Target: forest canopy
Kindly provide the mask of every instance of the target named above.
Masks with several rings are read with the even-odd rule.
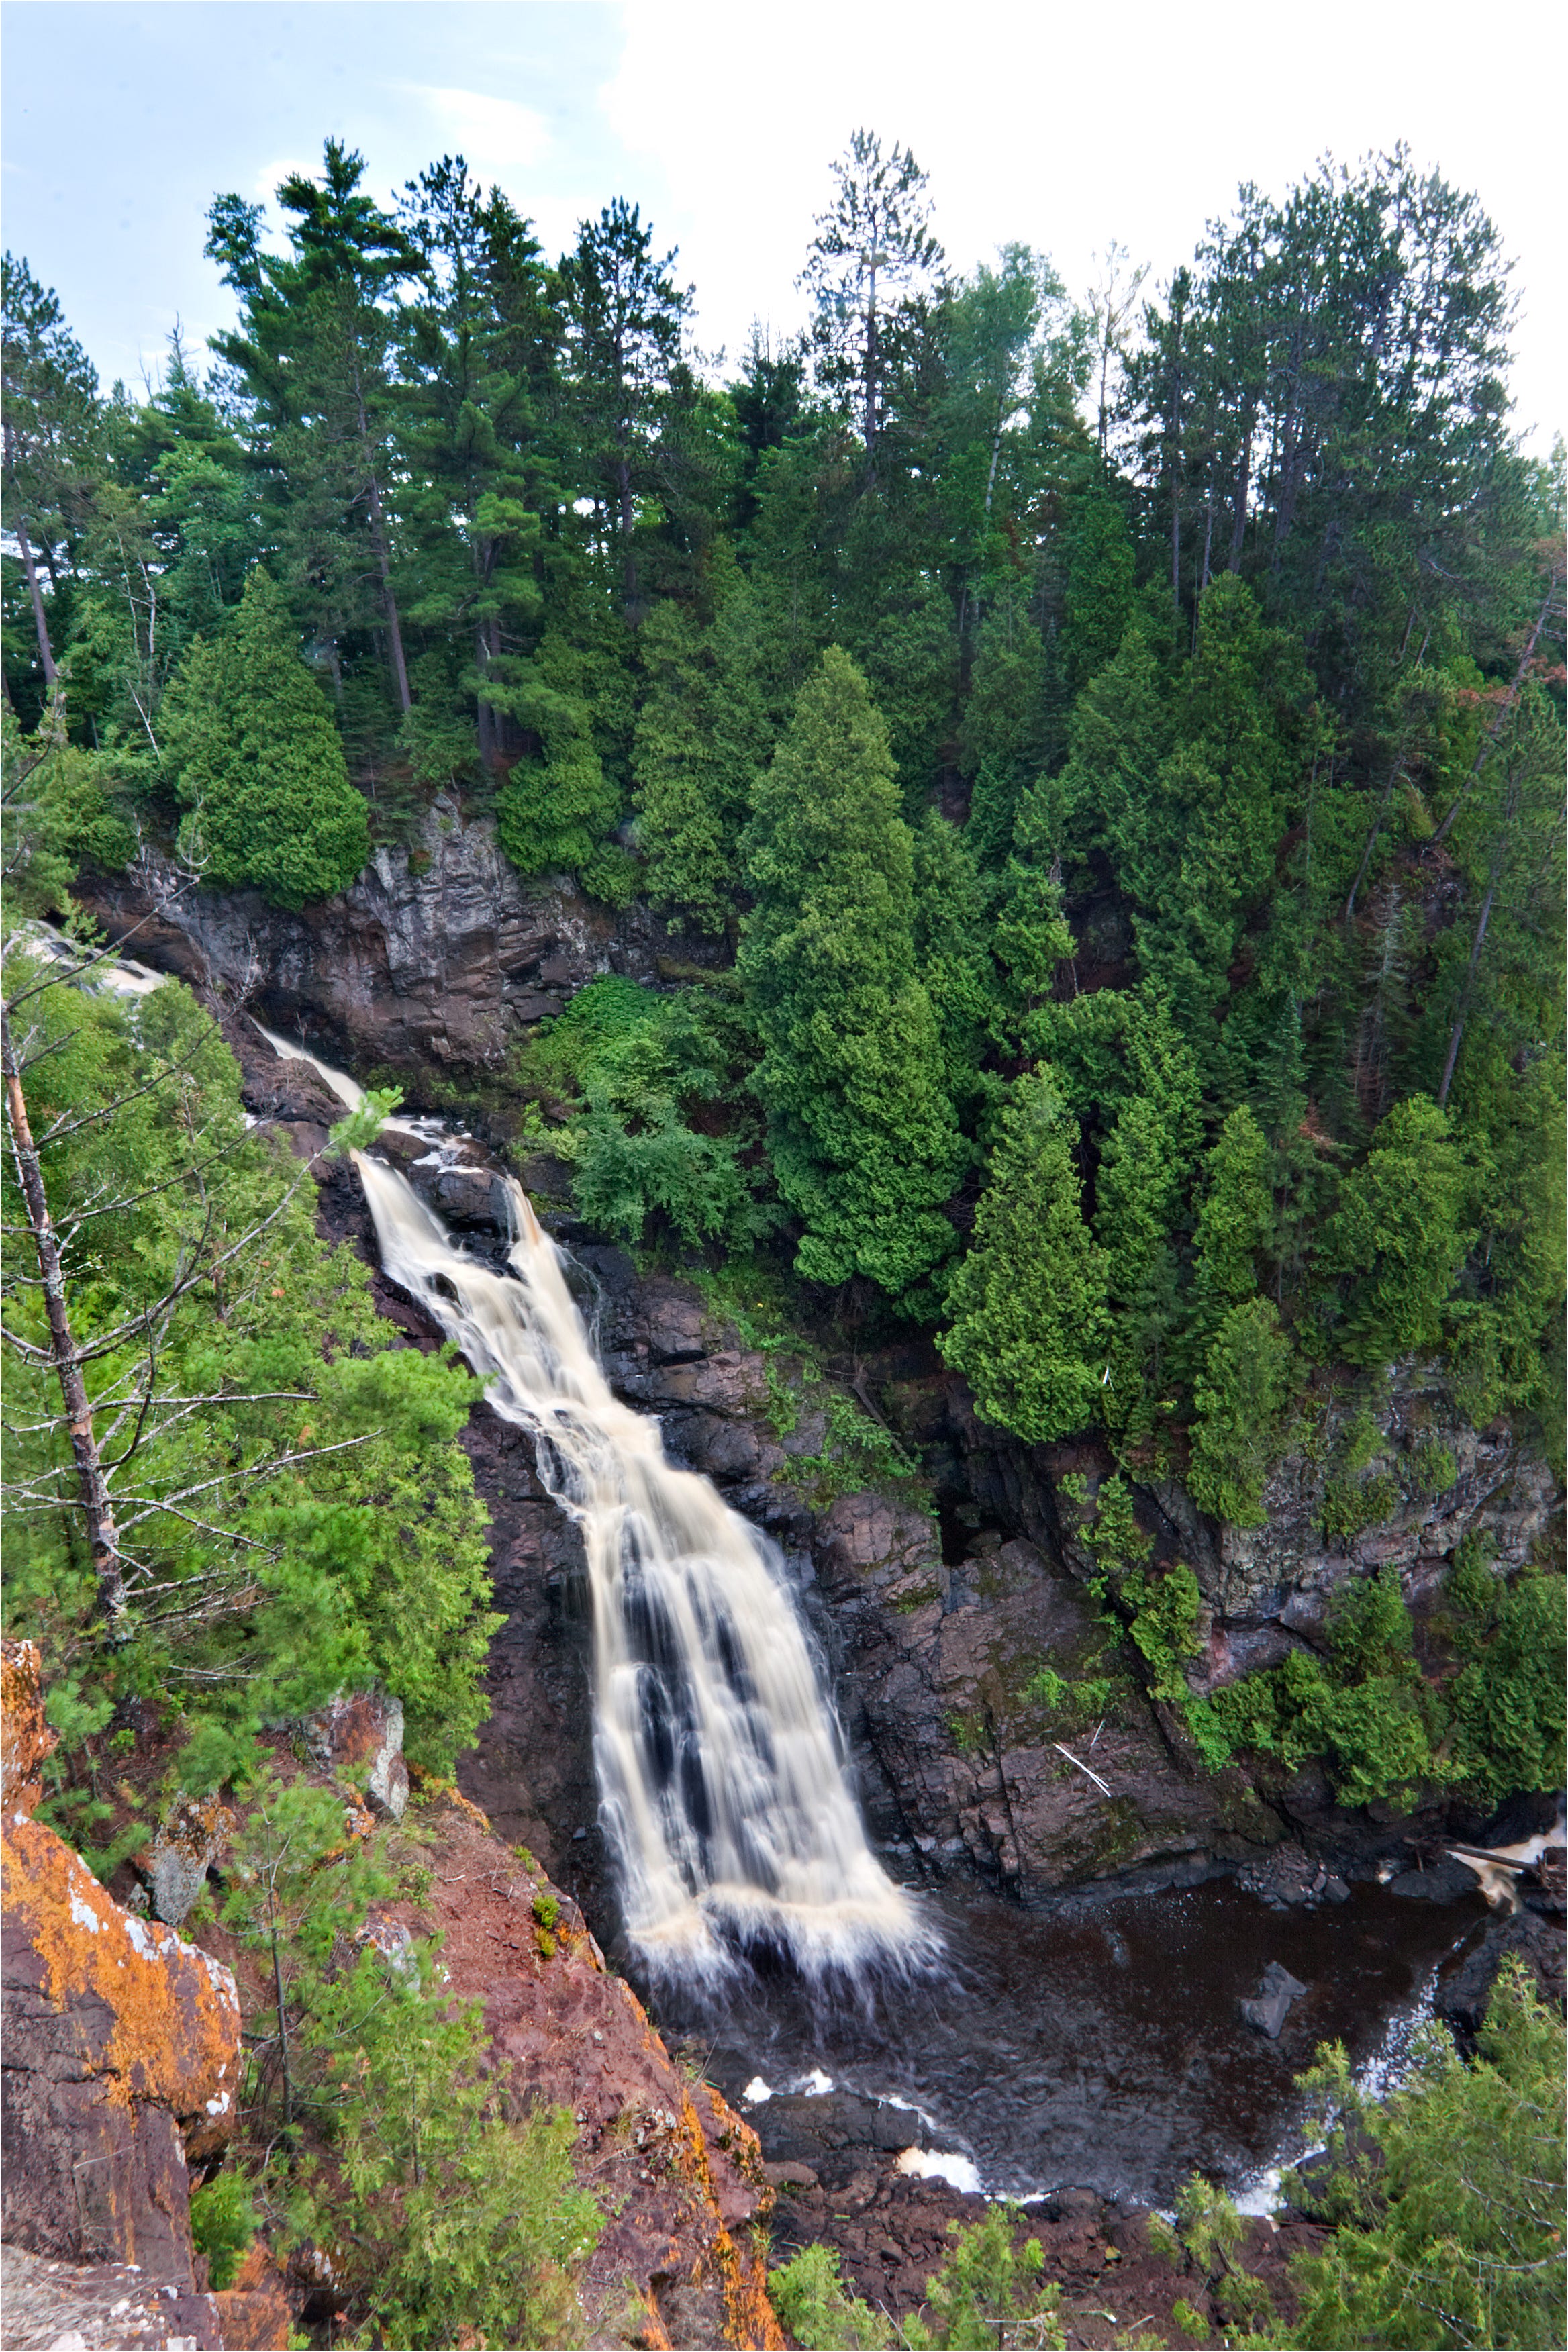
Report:
[[[1079,303],[1044,255],[1012,243],[966,277],[951,270],[914,156],[862,131],[836,165],[800,275],[804,324],[725,364],[695,351],[690,289],[637,205],[616,197],[552,260],[508,197],[445,156],[384,202],[340,142],[263,206],[220,194],[205,226],[237,313],[203,363],[177,338],[146,397],[101,389],[58,302],[23,259],[4,262],[5,673],[14,906],[58,908],[72,876],[150,849],[293,908],[348,887],[375,845],[417,856],[434,801],[486,819],[523,876],[563,875],[612,908],[641,898],[669,928],[668,982],[520,1045],[513,1090],[572,1162],[583,1210],[640,1246],[771,1255],[810,1296],[931,1326],[988,1417],[1034,1441],[1096,1426],[1128,1466],[1176,1468],[1212,1513],[1246,1525],[1321,1367],[1374,1384],[1404,1357],[1440,1358],[1468,1415],[1559,1418],[1563,1237],[1563,465],[1529,457],[1510,431],[1510,270],[1481,203],[1398,151],[1238,200],[1157,292],[1118,253]]]

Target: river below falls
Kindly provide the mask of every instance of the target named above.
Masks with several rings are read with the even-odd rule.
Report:
[[[866,2097],[909,2106],[908,2140],[963,2152],[986,2191],[1023,2195],[1078,2185],[1127,2200],[1168,2205],[1182,2179],[1195,2168],[1241,2191],[1305,2151],[1295,2081],[1323,2040],[1343,2040],[1354,2063],[1394,2068],[1445,1961],[1479,1931],[1486,1915],[1479,1898],[1441,1905],[1394,1895],[1377,1884],[1353,1885],[1343,1905],[1280,1912],[1224,1878],[1180,1890],[1082,1898],[1032,1911],[981,1894],[927,1897],[948,1948],[945,1969],[917,1979],[815,1993],[784,1969],[748,1975],[720,2002],[658,1997],[659,2022],[706,2063],[706,2072],[758,2129],[767,2159],[811,2158],[819,2134],[832,2140],[835,2097],[852,2137]],[[1270,1961],[1279,1961],[1308,1988],[1273,2042],[1245,2023],[1238,2009]],[[883,2112],[877,2133],[883,2146],[895,2118]]]

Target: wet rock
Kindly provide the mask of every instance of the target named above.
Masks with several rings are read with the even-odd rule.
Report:
[[[1445,1859],[1396,1874],[1388,1883],[1388,1893],[1402,1898],[1444,1904],[1457,1901],[1477,1891],[1476,1874],[1460,1863]]]
[[[1278,1963],[1271,1963],[1265,1969],[1258,1996],[1240,2000],[1240,2012],[1247,2023],[1271,2039],[1279,2039],[1291,2004],[1307,1992],[1307,1987]]]
[[[400,1698],[375,1691],[338,1695],[301,1727],[312,1759],[323,1771],[369,1770],[364,1791],[372,1809],[399,1822],[406,1807],[409,1790],[408,1769],[403,1755],[404,1711]]]
[[[4,1968],[6,2042],[4,2090],[4,2235],[40,2253],[75,2259],[131,2261],[182,2293],[194,2287],[188,2215],[187,2162],[216,2152],[232,2128],[239,2072],[239,2003],[230,1971],[160,1923],[137,1919],[118,1906],[63,1841],[34,1821],[7,1816],[0,1853],[6,1916]]]
[[[1510,1915],[1490,1916],[1483,1932],[1458,1966],[1440,1981],[1436,2008],[1466,2052],[1473,2050],[1501,1965],[1510,1956],[1521,1959],[1532,1976],[1542,2000],[1563,2014],[1564,2008],[1564,1933],[1560,1923],[1525,1908]]]

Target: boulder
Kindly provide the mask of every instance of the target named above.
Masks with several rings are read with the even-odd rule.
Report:
[[[1264,1971],[1258,1996],[1240,2001],[1241,2016],[1252,2026],[1270,2039],[1279,2039],[1291,2004],[1307,1992],[1307,1987],[1278,1963],[1269,1963]]]
[[[401,1700],[392,1695],[370,1691],[339,1694],[303,1724],[304,1736],[313,1761],[323,1770],[335,1772],[369,1768],[365,1793],[373,1811],[400,1822],[406,1807],[409,1790],[408,1769],[402,1750],[405,1717]]]
[[[7,2034],[3,2084],[3,2236],[37,2252],[78,2261],[129,2261],[181,2294],[194,2290],[186,2162],[216,2153],[232,2127],[240,2066],[240,2005],[231,1972],[164,1926],[124,1912],[62,1840],[37,1822],[9,1813],[0,1841],[0,1877],[5,1901],[3,1977]]]

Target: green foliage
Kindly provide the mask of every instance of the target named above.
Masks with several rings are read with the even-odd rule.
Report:
[[[1342,1180],[1338,1208],[1325,1233],[1324,1259],[1328,1270],[1349,1277],[1350,1286],[1336,1345],[1351,1361],[1373,1365],[1437,1344],[1442,1336],[1445,1307],[1470,1239],[1464,1222],[1467,1184],[1461,1154],[1445,1113],[1427,1097],[1414,1095],[1390,1111],[1376,1129],[1364,1163]]]
[[[7,912],[25,915],[50,912],[66,905],[68,889],[83,865],[107,871],[123,868],[136,849],[138,835],[110,758],[72,746],[66,734],[64,704],[58,697],[32,736],[25,736],[8,699],[0,702],[0,799],[5,832],[0,865]]]
[[[692,614],[672,603],[658,606],[643,630],[639,650],[651,684],[637,720],[633,754],[638,845],[646,861],[647,892],[654,904],[680,910],[703,929],[721,932],[735,914],[739,838],[772,740],[759,671],[754,597],[731,561],[722,568],[722,599],[713,625],[704,633]]]
[[[163,709],[163,748],[180,800],[189,812],[181,827],[181,847],[210,885],[226,888],[256,887],[279,905],[296,908],[344,889],[362,872],[370,850],[365,804],[350,782],[341,744],[321,692],[299,657],[297,638],[282,596],[264,569],[256,567],[232,623],[214,643],[195,642],[171,683]]]
[[[1551,1789],[1563,1778],[1564,1750],[1564,1639],[1563,1580],[1554,1573],[1528,1570],[1510,1583],[1496,1576],[1467,1538],[1449,1572],[1446,1590],[1456,1618],[1456,1643],[1464,1661],[1447,1695],[1452,1716],[1447,1748],[1447,1774],[1483,1805],[1492,1804],[1515,1789]]]
[[[840,2277],[838,2252],[819,2242],[805,2247],[786,2263],[768,2273],[769,2299],[790,2339],[807,2352],[881,2352],[896,2341],[887,2317],[846,2289]]]
[[[1304,2080],[1315,2122],[1329,2132],[1331,2168],[1321,2204],[1336,2225],[1321,2250],[1298,2258],[1292,2268],[1300,2310],[1289,2341],[1301,2347],[1537,2346],[1560,2340],[1563,2311],[1564,2042],[1563,2024],[1542,2001],[1520,1960],[1510,1958],[1499,1975],[1473,2065],[1461,2061],[1440,2027],[1425,2028],[1412,2070],[1401,2085],[1381,2100],[1359,2087],[1342,2047],[1331,2044]]]
[[[989,1183],[977,1211],[973,1243],[949,1287],[950,1328],[938,1339],[944,1359],[969,1380],[983,1416],[1035,1442],[1087,1427],[1098,1415],[1108,1328],[1105,1257],[1084,1224],[1075,1153],[1079,1135],[1050,1072],[1043,1067],[1020,1078],[1004,1112]]]
[[[1061,2352],[1067,2342],[1058,2315],[1059,2290],[1055,2282],[1043,2282],[1044,2255],[1038,2239],[1016,2240],[1025,2216],[1018,2207],[1001,2202],[991,2207],[983,2221],[963,2228],[955,2221],[948,2226],[956,2242],[940,2273],[927,2282],[927,2317],[908,2322],[904,2335],[911,2347],[976,2347],[1026,2344]]]
[[[196,2252],[207,2260],[210,2287],[220,2292],[229,2286],[256,2233],[258,2221],[249,2182],[245,2174],[230,2168],[218,2173],[215,2179],[192,2189],[190,2199],[191,2232]]]
[[[1261,1524],[1264,1517],[1262,1496],[1268,1476],[1286,1442],[1293,1382],[1292,1352],[1272,1301],[1255,1297],[1227,1310],[1220,1321],[1194,1389],[1194,1417],[1188,1483],[1194,1498],[1211,1514],[1241,1528]]]
[[[787,1474],[793,1482],[803,1485],[822,1508],[837,1496],[875,1487],[905,1486],[919,1477],[918,1467],[893,1433],[842,1391],[829,1391],[824,1400],[826,1431],[823,1447],[817,1455],[796,1455],[790,1462]]]
[[[620,792],[605,769],[594,726],[589,657],[560,632],[548,632],[528,673],[509,690],[508,705],[542,746],[540,756],[518,761],[497,798],[496,812],[501,847],[519,872],[531,877],[560,872],[578,875],[592,892],[618,904],[631,894],[630,862],[608,841],[622,814]]]
[[[572,2271],[596,2242],[605,2215],[572,2173],[573,2121],[566,2110],[534,2110],[519,2124],[503,2118],[476,2003],[456,2013],[443,1988],[433,1946],[416,1943],[387,1954],[363,1933],[366,1903],[396,1890],[378,1854],[344,1834],[341,1796],[270,1774],[250,1791],[234,1847],[224,1924],[266,1961],[258,1979],[282,1997],[250,2022],[251,2078],[245,2097],[248,2131],[265,2145],[282,2126],[283,2185],[269,2178],[268,2193],[290,2239],[340,2246],[355,2322],[382,2340],[414,2346],[447,2346],[467,2328],[500,2343],[556,2343],[573,2325]]]
[[[931,1279],[952,1249],[952,1231],[941,1211],[962,1169],[963,1149],[942,1079],[942,1055],[930,1000],[914,970],[912,844],[899,809],[885,729],[852,662],[834,647],[801,690],[790,727],[758,791],[743,851],[754,907],[744,926],[740,962],[748,1009],[763,1052],[752,1081],[768,1116],[768,1147],[782,1196],[805,1225],[795,1265],[806,1279],[837,1284],[862,1274],[900,1303],[929,1298]]]
[[[1268,1235],[1272,1207],[1267,1140],[1251,1110],[1245,1104],[1230,1114],[1205,1162],[1205,1189],[1194,1231],[1191,1307],[1194,1333],[1205,1345],[1229,1308],[1246,1304],[1257,1291],[1258,1259]]]
[[[1189,1701],[1188,1715],[1206,1760],[1215,1766],[1238,1749],[1249,1749],[1275,1757],[1290,1771],[1315,1756],[1323,1759],[1340,1801],[1350,1806],[1386,1797],[1407,1810],[1423,1788],[1453,1777],[1440,1749],[1446,1712],[1439,1694],[1423,1681],[1414,1657],[1411,1624],[1394,1567],[1348,1585],[1330,1615],[1330,1660],[1299,1650],[1277,1668],[1243,1676],[1205,1700]]]
[[[84,1743],[98,1736],[91,1716],[135,1696],[182,1706],[192,1791],[232,1773],[258,1721],[308,1711],[339,1688],[380,1679],[405,1699],[409,1755],[447,1771],[486,1712],[479,1681],[491,1627],[483,1515],[458,1439],[476,1388],[453,1361],[392,1346],[354,1253],[330,1249],[316,1235],[309,1171],[278,1142],[246,1130],[234,1059],[187,990],[169,982],[134,1005],[61,982],[30,1002],[36,1049],[25,1083],[55,1221],[68,1235],[67,1302],[78,1342],[98,1349],[86,1372],[101,1448],[119,1462],[110,1482],[136,1500],[120,1510],[121,1540],[144,1573],[133,1580],[124,1639],[110,1640],[71,1526],[75,1472],[47,1361],[13,1361],[7,1370],[6,1484],[34,1502],[7,1527],[6,1572],[13,1626],[43,1643],[46,1672]],[[44,1332],[12,1168],[5,1175],[8,1329],[37,1345]],[[8,991],[35,965],[16,952],[5,961]],[[70,1792],[81,1751],[57,1760]]]

